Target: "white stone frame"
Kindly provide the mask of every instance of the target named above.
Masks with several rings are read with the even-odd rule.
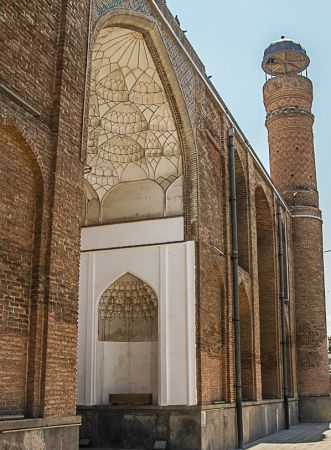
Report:
[[[181,243],[98,251],[91,250],[82,254],[81,267],[79,337],[79,384],[83,382],[84,390],[80,384],[78,396],[80,404],[91,405],[100,403],[102,387],[98,386],[98,346],[102,345],[98,340],[98,302],[107,287],[126,272],[132,273],[150,285],[156,292],[159,300],[158,389],[158,402],[159,406],[176,405],[197,405],[196,380],[195,307],[195,243],[191,241]],[[102,265],[107,267],[101,275],[100,271]],[[113,269],[108,270],[110,260]],[[140,263],[149,259],[149,264]],[[86,310],[82,304],[86,300]],[[177,272],[180,280],[176,281]]]

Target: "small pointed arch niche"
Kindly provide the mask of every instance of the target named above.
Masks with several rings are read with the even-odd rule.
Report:
[[[146,282],[134,275],[128,272],[122,276],[109,286],[101,297],[98,310],[98,341],[119,342],[150,342],[158,340],[158,299],[154,290]]]
[[[95,191],[101,204],[101,212],[100,216],[102,224],[156,218],[182,216],[184,211],[182,175],[183,171],[181,139],[177,130],[177,124],[155,62],[143,34],[137,31],[121,26],[107,26],[100,31],[94,43],[92,57],[87,162],[92,171],[85,177]],[[148,202],[146,198],[145,187],[150,187],[154,182],[156,189],[148,189]],[[130,201],[136,204],[132,207],[125,207]],[[113,215],[113,204],[115,200],[116,211]],[[121,200],[124,194],[125,201]]]
[[[245,173],[244,168],[237,150],[235,156],[236,185],[237,203],[237,215],[238,237],[238,252],[239,264],[244,270],[249,271],[249,231],[248,208],[248,195],[247,182]]]
[[[254,368],[254,339],[253,318],[250,300],[245,287],[243,283],[241,283],[239,289],[240,315],[240,350],[241,356],[242,378],[242,396],[245,401],[251,401],[256,399],[256,388]]]

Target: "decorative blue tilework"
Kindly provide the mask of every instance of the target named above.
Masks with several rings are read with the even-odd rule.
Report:
[[[195,90],[194,71],[183,55],[183,53],[162,23],[159,23],[162,36],[167,49],[176,74],[181,87],[190,118],[194,122],[195,108]],[[129,9],[143,13],[149,16],[156,16],[147,4],[146,0],[94,0],[95,13],[99,16],[112,9]]]
[[[191,67],[187,62],[182,52],[174,42],[165,29],[161,28],[161,32],[164,42],[166,46],[173,66],[177,76],[179,82],[181,86],[184,97],[189,114],[192,120],[195,113],[195,88],[194,75],[193,71]]]
[[[146,5],[145,0],[95,0],[95,6],[96,10],[99,15],[104,13],[109,10],[115,8],[125,8],[134,10],[142,12],[148,15],[152,15],[151,11]]]

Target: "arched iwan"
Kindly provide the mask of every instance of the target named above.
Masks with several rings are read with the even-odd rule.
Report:
[[[92,59],[91,76],[87,163],[91,170],[85,177],[96,193],[101,203],[101,224],[133,220],[140,220],[183,215],[183,187],[180,181],[183,175],[182,144],[173,112],[150,50],[142,33],[124,27],[106,27],[100,31],[94,43]]]

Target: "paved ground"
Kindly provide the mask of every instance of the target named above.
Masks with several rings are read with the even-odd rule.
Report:
[[[261,439],[248,445],[247,448],[255,450],[315,450],[331,450],[331,431],[329,428],[329,424],[299,424],[301,425],[294,426],[289,430],[284,430]],[[95,449],[90,448],[89,450],[108,450],[106,449]]]
[[[275,433],[253,443],[246,447],[255,450],[303,450],[307,449],[318,450],[331,450],[331,431],[329,428],[329,424],[305,424],[307,423],[294,426],[289,430],[285,430]]]

